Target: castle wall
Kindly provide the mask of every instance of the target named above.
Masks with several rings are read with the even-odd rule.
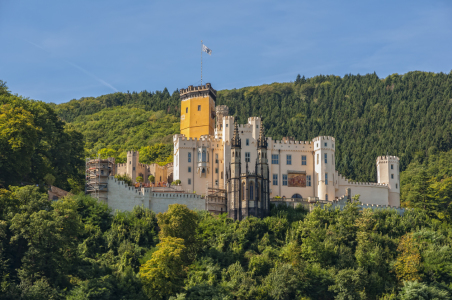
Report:
[[[108,206],[114,211],[118,210],[123,211],[131,211],[134,206],[141,205],[146,208],[149,208],[149,203],[150,193],[144,193],[134,187],[129,187],[125,182],[116,180],[114,177],[110,176],[108,179]]]
[[[194,210],[206,210],[206,203],[205,199],[200,196],[195,194],[175,193],[163,193],[154,192],[150,194],[152,195],[149,203],[150,209],[156,213],[162,213],[168,210],[169,205],[173,204],[177,204],[186,205],[189,209]]]

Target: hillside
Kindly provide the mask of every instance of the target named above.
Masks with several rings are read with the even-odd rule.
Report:
[[[331,135],[337,138],[336,167],[341,174],[358,181],[376,181],[376,171],[375,160],[378,155],[389,153],[400,157],[403,171],[417,154],[427,152],[430,148],[446,151],[452,148],[452,74],[416,72],[401,75],[395,74],[383,79],[374,74],[337,76],[318,76],[306,79],[298,77],[294,83],[277,83],[255,87],[219,91],[217,97],[217,105],[229,105],[231,114],[237,116],[240,123],[246,123],[248,116],[263,116],[267,136],[278,139],[288,135],[300,140],[309,140],[318,135]],[[178,118],[180,114],[179,96],[176,90],[171,96],[166,89],[162,92],[116,93],[94,98],[85,98],[54,106],[60,117],[69,122],[82,123],[80,117],[94,114],[113,107],[127,105],[138,106],[147,111],[162,111]],[[93,152],[101,147],[113,147],[113,142],[102,144],[93,136],[87,140],[87,146]],[[98,128],[99,136],[110,135],[108,128]],[[80,128],[83,134],[89,129]],[[145,142],[152,144],[151,137]]]

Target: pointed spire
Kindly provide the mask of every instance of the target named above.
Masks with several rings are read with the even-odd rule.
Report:
[[[267,140],[264,134],[264,131],[262,121],[261,123],[259,136],[258,143],[258,148],[267,148]]]
[[[233,147],[237,147],[241,148],[241,141],[238,130],[238,126],[236,122],[235,125],[233,136],[232,138],[231,145]]]

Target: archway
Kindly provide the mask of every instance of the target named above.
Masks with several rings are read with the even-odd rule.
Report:
[[[299,194],[297,193],[291,196],[293,197],[290,198],[303,199],[303,197]]]

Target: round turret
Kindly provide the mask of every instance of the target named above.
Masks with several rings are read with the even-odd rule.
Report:
[[[378,183],[387,184],[389,188],[389,205],[392,206],[400,207],[400,188],[399,167],[399,163],[400,159],[396,156],[390,156],[381,156],[377,157],[376,166],[377,164],[377,179]]]

